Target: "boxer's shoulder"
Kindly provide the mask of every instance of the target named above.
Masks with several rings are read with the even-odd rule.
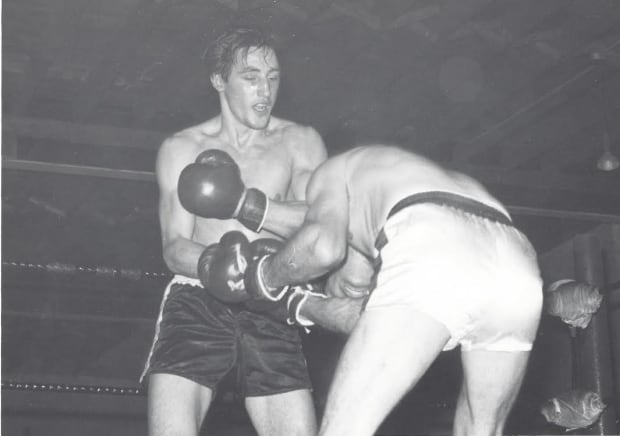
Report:
[[[282,142],[291,143],[303,139],[307,140],[310,137],[314,137],[319,134],[313,127],[301,124],[290,120],[274,117],[273,116],[269,123],[269,127],[266,131],[266,134],[273,137],[279,137]]]
[[[316,167],[327,158],[327,154],[325,145],[320,135],[317,130],[310,126],[290,122],[282,128],[282,144],[287,150],[293,161],[298,162],[307,162],[311,167]]]
[[[189,132],[183,131],[172,135],[164,140],[159,150],[159,157],[167,160],[182,161],[188,163],[193,162],[198,153],[204,149],[204,147],[196,137]]]

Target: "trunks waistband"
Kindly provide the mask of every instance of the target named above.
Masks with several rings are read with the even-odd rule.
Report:
[[[172,279],[169,284],[169,286],[175,285],[179,285],[197,287],[204,289],[204,292],[208,292],[201,283],[199,279],[187,277],[182,275],[176,274]],[[246,306],[242,303],[223,302],[215,297],[211,296],[211,298],[228,307],[232,312],[236,314],[242,311],[246,311]]]
[[[494,208],[476,200],[452,193],[440,191],[429,191],[411,195],[404,198],[394,205],[390,211],[387,218],[389,220],[394,215],[401,210],[414,205],[427,203],[451,207],[467,213],[505,225],[513,226],[511,219],[502,212]],[[375,243],[375,247],[379,250],[388,242],[387,238],[383,229],[381,229]]]
[[[479,201],[456,194],[439,191],[430,191],[415,194],[405,197],[393,206],[388,215],[388,219],[401,210],[412,205],[423,203],[429,203],[451,207],[458,209],[464,212],[468,213],[503,224],[512,226],[512,222],[510,218],[500,211]]]

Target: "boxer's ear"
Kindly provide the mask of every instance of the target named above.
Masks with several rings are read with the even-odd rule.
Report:
[[[225,84],[221,74],[212,74],[210,78],[211,83],[213,87],[214,87],[216,91],[221,92],[224,90]]]

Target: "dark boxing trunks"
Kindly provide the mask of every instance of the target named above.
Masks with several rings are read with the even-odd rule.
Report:
[[[190,279],[175,277],[166,292],[157,324],[154,342],[143,374],[164,373],[178,375],[215,390],[222,378],[232,370],[237,371],[238,391],[242,396],[265,396],[311,387],[298,329],[265,315],[254,313],[221,303]]]

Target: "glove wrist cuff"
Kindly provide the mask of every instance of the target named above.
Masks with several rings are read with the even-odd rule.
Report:
[[[279,288],[268,286],[263,275],[263,271],[266,261],[271,255],[268,254],[261,257],[249,265],[246,271],[245,280],[246,289],[254,299],[266,301],[276,302],[280,301],[284,297],[290,286],[279,287]]]
[[[239,210],[235,212],[237,219],[246,227],[256,232],[260,232],[264,223],[267,213],[269,202],[267,197],[264,192],[254,188],[251,188],[246,190],[240,204]]]
[[[289,286],[285,286],[280,288],[275,287],[271,287],[266,284],[263,274],[263,268],[267,259],[271,257],[271,255],[266,255],[259,259],[256,270],[256,279],[259,289],[266,299],[276,302],[281,300],[283,296],[288,292]]]
[[[287,310],[289,315],[287,321],[288,325],[295,325],[304,328],[308,332],[310,327],[314,326],[316,323],[301,314],[302,307],[307,301],[310,296],[321,298],[328,298],[325,294],[313,291],[311,286],[294,286],[289,294],[287,304]]]

